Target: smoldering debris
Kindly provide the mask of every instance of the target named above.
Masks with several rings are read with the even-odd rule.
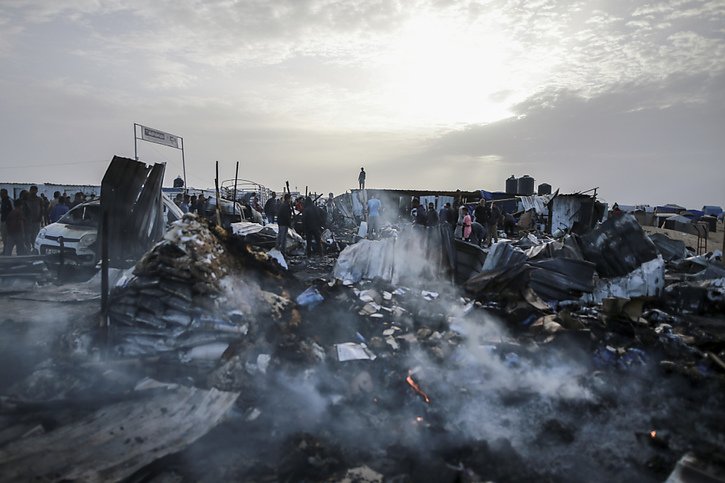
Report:
[[[31,477],[150,481],[577,481],[664,481],[686,452],[715,465],[722,451],[725,333],[722,328],[724,278],[710,277],[712,261],[665,256],[629,223],[602,225],[603,238],[569,237],[559,241],[533,236],[494,245],[465,288],[455,285],[456,262],[438,228],[389,230],[390,237],[356,243],[342,250],[334,270],[325,270],[331,257],[299,261],[289,256],[290,271],[264,249],[270,240],[226,232],[185,215],[113,289],[109,331],[89,328],[73,337],[94,337],[69,355],[66,342],[0,399],[0,471],[21,480]],[[63,446],[69,433],[90,440],[80,452]],[[29,468],[45,452],[58,450],[58,456]],[[94,438],[116,423],[125,430]],[[315,267],[316,277],[298,276],[301,272]]]
[[[42,428],[0,449],[0,464],[5,481],[27,481],[31,479],[49,481],[119,481],[156,459],[177,451],[192,443],[215,426],[234,403],[240,394],[165,384],[137,386],[138,391],[153,393],[106,406],[78,420],[47,432]]]

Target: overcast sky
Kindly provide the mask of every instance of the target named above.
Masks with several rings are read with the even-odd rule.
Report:
[[[189,186],[213,187],[214,161],[219,159],[222,179],[233,178],[235,161],[240,161],[240,176],[279,190],[286,180],[301,189],[338,193],[356,186],[357,172],[365,165],[369,187],[503,190],[507,176],[528,174],[567,193],[599,187],[600,197],[623,204],[676,202],[691,207],[725,203],[725,0],[590,1],[300,0],[0,0],[0,181],[99,183],[112,155],[134,156],[133,122],[139,123],[184,137]],[[142,162],[167,162],[167,181],[181,173],[180,151],[140,141],[139,154]]]

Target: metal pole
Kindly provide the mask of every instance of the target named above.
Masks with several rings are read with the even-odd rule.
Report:
[[[136,123],[134,123],[134,144],[135,160],[138,161],[137,142],[137,128],[138,124]]]
[[[221,227],[221,213],[220,202],[219,179],[219,163],[217,159],[216,164],[216,175],[215,179],[216,201],[216,212],[217,224]]]
[[[237,184],[238,176],[239,162],[237,161],[236,163],[235,178],[233,196],[233,216],[237,215],[236,214],[236,210],[237,194]]]
[[[184,193],[188,193],[188,185],[186,177],[185,162],[185,157],[184,142],[183,138],[178,138],[181,140],[182,162],[182,166],[184,182],[184,186],[185,190]]]

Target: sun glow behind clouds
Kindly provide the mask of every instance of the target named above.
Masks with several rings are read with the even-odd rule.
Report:
[[[431,126],[450,127],[467,124],[492,122],[510,116],[511,99],[499,93],[517,90],[518,86],[512,85],[511,72],[511,42],[501,30],[467,23],[464,19],[440,16],[424,15],[413,19],[394,36],[388,51],[383,56],[384,68],[381,81],[384,85],[384,98],[394,118],[402,124],[412,126]]]

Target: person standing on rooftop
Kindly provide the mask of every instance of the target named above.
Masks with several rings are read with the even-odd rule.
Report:
[[[361,190],[365,189],[366,173],[363,167],[361,167],[361,170],[358,177],[359,187]]]

